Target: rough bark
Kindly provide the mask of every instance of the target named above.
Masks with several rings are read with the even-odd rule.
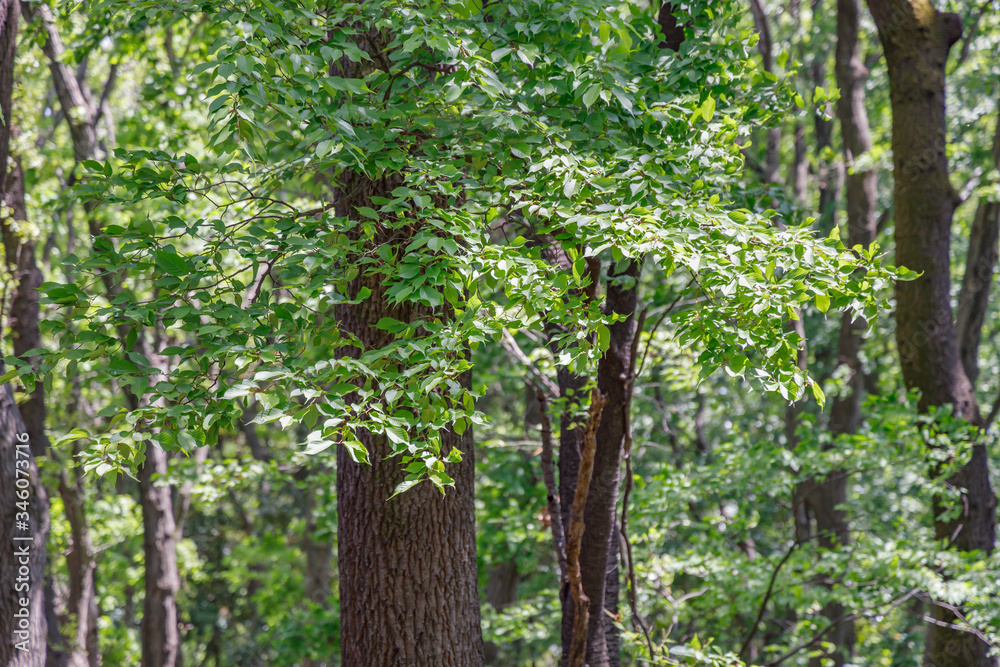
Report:
[[[463,453],[461,462],[449,465],[448,472],[456,484],[443,495],[427,481],[390,499],[405,474],[397,458],[387,458],[391,451],[385,438],[362,430],[357,435],[369,452],[370,466],[354,462],[342,445],[337,452],[338,549],[341,614],[341,650],[344,667],[386,667],[434,665],[444,667],[480,667],[484,661],[477,582],[474,499],[474,458],[471,428],[460,435],[452,430],[442,431],[442,454],[456,447]],[[374,326],[384,316],[404,321],[433,314],[410,305],[390,306],[385,296],[386,289],[378,276],[358,275],[351,293],[368,286],[373,294],[361,304],[339,306],[336,314],[342,328],[357,337],[368,350],[389,344],[392,336]],[[338,215],[356,217],[354,206],[371,205],[369,197],[388,194],[399,182],[363,180],[363,176],[345,174],[341,183],[343,193],[361,192],[346,206],[339,207]],[[349,348],[344,354],[358,354],[357,348]]]
[[[44,667],[47,655],[47,622],[44,605],[45,544],[49,526],[47,500],[31,450],[29,439],[9,384],[4,384],[0,389],[0,664],[11,667]]]
[[[977,401],[961,363],[950,301],[950,231],[957,197],[950,183],[946,153],[945,67],[949,50],[961,35],[961,20],[957,15],[939,13],[928,0],[868,0],[888,64],[893,131],[896,264],[921,273],[918,279],[897,283],[897,339],[905,385],[921,390],[920,410],[949,404],[957,415],[976,427],[981,424]],[[941,521],[942,499],[935,499],[935,527],[938,538],[963,551],[991,552],[994,548],[996,499],[990,485],[985,446],[976,444],[970,461],[946,482],[963,490],[959,517],[950,521]],[[998,661],[987,656],[988,646],[975,635],[950,627],[958,621],[954,611],[934,604],[933,622],[928,624],[924,664],[929,667],[995,667]]]
[[[956,318],[956,328],[959,345],[959,353],[963,368],[971,383],[975,384],[979,372],[978,363],[978,353],[983,322],[988,308],[990,289],[998,255],[998,238],[1000,234],[1000,203],[983,199],[978,204],[971,228],[965,272],[958,299]],[[1000,169],[1000,118],[998,118],[992,149],[992,167]]]
[[[35,462],[35,450],[44,451],[44,442],[33,442],[16,403],[11,386],[6,383],[0,387],[0,664],[16,667],[43,667],[47,658],[48,621],[45,606],[45,550],[49,524],[48,501]],[[19,164],[9,171],[9,143],[12,131],[12,113],[13,73],[20,6],[14,0],[0,0],[0,155],[0,205],[18,219],[24,219],[24,196]],[[15,332],[31,320],[26,320],[33,302],[37,313],[37,290],[32,301],[33,274],[23,271],[16,250],[12,258],[10,250],[20,247],[20,240],[14,235],[10,219],[1,219],[6,259],[14,265],[16,281],[11,309],[11,324]],[[33,432],[37,434],[38,423],[33,423]],[[33,247],[30,260],[34,266]],[[21,318],[19,326],[14,318]]]
[[[139,477],[144,533],[145,598],[141,623],[143,667],[173,667],[179,664],[180,639],[176,601],[180,585],[176,558],[174,518],[170,486],[156,485],[156,477],[166,475],[168,468],[168,455],[154,443],[147,443],[145,461],[139,470]]]

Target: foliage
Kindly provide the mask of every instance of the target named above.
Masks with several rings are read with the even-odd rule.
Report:
[[[938,466],[961,464],[978,437],[944,411],[918,419],[900,378],[891,311],[891,282],[912,274],[886,265],[892,219],[872,248],[845,248],[843,226],[818,210],[819,172],[839,160],[839,141],[807,157],[813,172],[805,201],[753,173],[765,157],[765,132],[783,128],[782,163],[795,160],[797,128],[807,146],[816,142],[815,116],[832,118],[837,91],[809,79],[817,62],[832,72],[834,9],[818,2],[795,17],[768,2],[778,67],[764,72],[751,19],[737,3],[679,2],[686,40],[678,53],[660,48],[655,9],[638,3],[441,0],[372,0],[362,3],[106,0],[86,6],[54,7],[70,64],[98,95],[111,82],[95,155],[77,165],[66,124],[53,100],[38,25],[23,29],[18,57],[14,148],[24,164],[29,219],[18,231],[40,243],[44,350],[37,366],[8,355],[6,380],[46,384],[53,452],[84,480],[86,516],[96,552],[100,647],[105,664],[137,663],[143,580],[140,512],[131,478],[152,442],[172,452],[170,473],[158,483],[190,488],[191,506],[180,547],[185,657],[195,664],[338,664],[337,582],[322,600],[308,599],[304,535],[336,545],[333,461],[338,446],[366,462],[360,432],[385,434],[412,484],[427,481],[450,494],[449,466],[466,453],[441,451],[440,431],[474,429],[480,590],[507,564],[518,573],[512,602],[483,605],[485,639],[497,648],[497,664],[555,664],[559,649],[559,592],[529,375],[499,344],[506,329],[546,376],[569,370],[592,379],[615,320],[586,292],[624,279],[588,268],[643,261],[638,289],[646,314],[632,412],[634,489],[628,512],[635,556],[637,609],[651,630],[655,656],[623,596],[618,621],[632,664],[765,664],[795,650],[784,664],[803,664],[822,649],[823,605],[834,599],[857,618],[857,664],[916,665],[923,646],[921,622],[930,598],[963,605],[970,628],[999,641],[998,557],[949,552],[934,536],[931,498],[943,489]],[[988,137],[995,122],[997,17],[987,12],[949,77],[950,160],[969,203],[996,190]],[[851,548],[839,551],[793,542],[796,483],[837,469],[850,471]],[[828,402],[848,389],[836,352],[843,311],[869,323],[860,355],[871,394],[857,435],[831,437]],[[888,88],[871,26],[861,37],[871,57],[868,105],[877,147],[855,163],[878,169],[880,210],[891,209]],[[361,276],[412,317],[378,322],[390,343],[364,350],[335,317],[337,307],[384,297],[356,286]],[[71,537],[62,501],[52,493],[51,576],[64,588]],[[994,298],[981,352],[980,400],[992,404],[998,383]],[[368,197],[342,184],[383,182],[392,197]],[[958,208],[956,238],[967,237],[974,202]],[[549,263],[545,244],[558,245],[570,260],[562,269]],[[50,489],[58,485],[56,456],[42,464]],[[789,403],[801,410],[797,433],[787,429]],[[963,274],[963,243],[956,243],[954,275]],[[752,647],[738,654],[762,611]],[[188,456],[207,444],[204,462]],[[808,371],[796,358],[804,344]]]

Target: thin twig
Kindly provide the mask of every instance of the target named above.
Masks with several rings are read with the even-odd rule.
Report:
[[[743,656],[749,647],[757,632],[760,623],[766,610],[766,607],[771,597],[777,577],[781,569],[790,558],[799,545],[799,541],[794,541],[772,573],[767,590],[759,608],[758,614],[753,624],[749,634],[742,645],[738,655]]]
[[[984,431],[988,431],[996,419],[1000,410],[1000,394],[999,392],[991,407],[990,412],[986,419],[984,426]]]
[[[649,332],[649,340],[644,350],[641,362],[632,375],[639,375],[647,357],[653,341],[653,336],[658,328],[678,303],[681,297],[686,293],[688,289],[696,280],[696,274],[692,271],[692,277],[674,300],[659,317]],[[640,325],[637,329],[636,334],[636,341],[641,335],[643,327]]]
[[[537,388],[536,393],[540,409],[542,447],[541,458],[542,475],[546,489],[552,536],[560,572],[560,579],[561,585],[567,581],[567,560],[565,548],[565,539],[562,523],[560,499],[554,472],[552,434],[551,424],[548,414],[548,403],[545,392],[541,388]]]
[[[852,612],[832,621],[822,630],[806,641],[791,649],[776,659],[767,663],[767,667],[776,667],[788,659],[819,642],[823,637],[840,624],[855,620],[862,618],[863,614],[858,612]],[[901,604],[915,595],[919,590],[915,588],[889,602],[882,615]],[[870,611],[879,607],[875,607],[868,610]]]
[[[538,389],[544,388],[550,396],[557,397],[560,395],[559,386],[537,368],[519,346],[511,334],[503,328],[501,341],[504,348],[514,356],[519,362],[523,364],[541,385],[533,382],[537,390]]]
[[[633,475],[631,455],[632,445],[631,414],[631,403],[636,375],[636,361],[639,342],[643,329],[647,310],[643,309],[640,313],[631,344],[628,376],[625,389],[625,399],[623,403],[624,433],[624,448],[623,456],[625,460],[626,474],[620,529],[621,536],[624,544],[629,585],[628,597],[634,625],[641,629],[645,637],[651,659],[655,657],[656,651],[648,627],[638,609],[636,579],[632,544],[628,535],[628,512],[630,495],[633,485]]]

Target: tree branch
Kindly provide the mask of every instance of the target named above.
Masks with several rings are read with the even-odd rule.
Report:
[[[547,376],[539,370],[535,366],[519,346],[511,334],[505,329],[503,329],[501,342],[504,348],[522,364],[523,364],[537,381],[532,383],[539,390],[544,388],[550,396],[557,397],[560,395],[559,387]]]
[[[595,460],[596,446],[596,435],[601,419],[602,411],[607,399],[595,388],[592,392],[589,415],[583,440],[578,480],[571,509],[566,552],[570,593],[574,604],[574,620],[568,658],[567,667],[583,667],[586,653],[590,600],[583,591],[580,560],[580,555],[584,526],[584,514]]]

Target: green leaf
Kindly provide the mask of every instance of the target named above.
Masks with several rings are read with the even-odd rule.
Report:
[[[368,451],[360,441],[354,440],[345,440],[343,443],[348,453],[352,460],[358,463],[369,464],[369,460]]]
[[[155,251],[155,260],[157,267],[168,275],[173,276],[182,276],[188,274],[188,267],[184,259],[175,252],[164,250]]]
[[[710,94],[700,107],[700,115],[704,118],[706,122],[710,123],[714,115],[716,107],[716,101]]]
[[[822,389],[818,383],[814,382],[811,384],[812,392],[820,407],[822,407],[825,403],[826,398],[824,393]]]
[[[828,311],[831,305],[831,300],[829,296],[825,294],[818,294],[815,298],[816,305],[820,312],[825,313]]]
[[[606,43],[610,37],[611,29],[609,25],[605,22],[601,22],[599,28],[599,38],[602,43]]]
[[[397,485],[390,499],[395,497],[401,494],[420,483],[423,479],[407,479]]]
[[[409,444],[409,435],[403,428],[391,426],[386,428],[385,431],[387,436],[390,441],[396,444]]]
[[[610,330],[604,323],[598,324],[596,329],[597,337],[597,348],[603,352],[607,350],[610,344]]]
[[[600,94],[602,86],[596,83],[589,86],[583,95],[582,100],[586,108],[590,108],[596,100]]]

